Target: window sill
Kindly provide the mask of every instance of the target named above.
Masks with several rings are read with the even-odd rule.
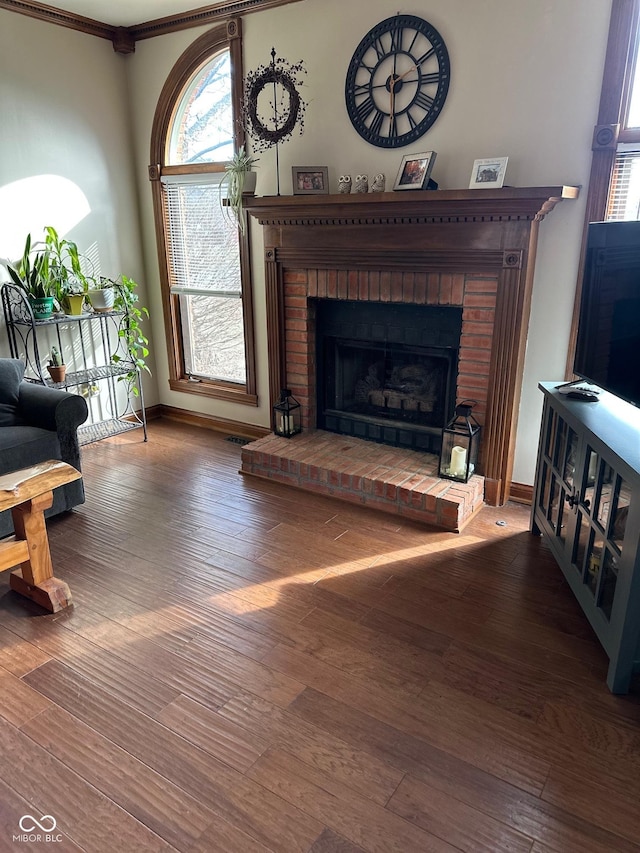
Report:
[[[196,382],[185,379],[169,379],[169,385],[171,390],[183,393],[189,393],[228,401],[243,405],[253,406],[258,407],[258,395],[247,393],[243,387],[236,388],[230,385],[217,384],[205,382]]]

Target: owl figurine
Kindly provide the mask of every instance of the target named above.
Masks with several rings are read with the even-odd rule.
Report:
[[[385,175],[382,173],[378,173],[374,178],[371,187],[371,192],[384,192],[385,188]]]
[[[354,185],[354,189],[356,193],[368,193],[368,175],[357,175],[355,179]]]
[[[340,175],[338,179],[338,192],[346,194],[351,192],[352,186],[352,179],[350,175]]]

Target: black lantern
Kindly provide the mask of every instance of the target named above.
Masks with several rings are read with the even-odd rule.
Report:
[[[456,406],[455,415],[443,431],[439,470],[440,477],[466,483],[476,469],[480,440],[481,427],[472,415],[472,408],[476,401],[466,400]]]
[[[273,406],[274,420],[274,428],[275,434],[284,437],[289,438],[301,432],[301,408],[299,403],[291,394],[290,389],[283,389],[278,403]]]

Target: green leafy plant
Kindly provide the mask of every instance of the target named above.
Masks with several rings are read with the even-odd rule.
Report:
[[[76,242],[61,238],[53,226],[45,226],[45,241],[33,244],[31,234],[27,235],[23,256],[17,265],[8,265],[9,274],[14,284],[18,285],[34,300],[53,296],[60,305],[66,294],[85,294],[94,280],[92,276],[86,274],[82,267],[90,262],[80,254]]]
[[[49,274],[55,290],[55,295],[59,302],[67,294],[76,295],[86,294],[96,279],[84,272],[83,265],[87,266],[89,262],[85,257],[80,254],[76,242],[59,237],[56,229],[52,226],[45,226],[45,233],[44,252],[47,258]]]
[[[39,252],[32,258],[32,245],[31,234],[27,234],[22,258],[16,265],[8,264],[7,269],[14,284],[24,290],[28,296],[34,299],[42,299],[55,295],[52,281],[49,272],[48,260],[46,252]]]
[[[113,311],[123,311],[123,315],[118,332],[119,340],[123,342],[131,368],[128,372],[119,378],[129,382],[130,389],[135,396],[140,395],[135,382],[139,371],[151,372],[145,360],[149,356],[148,339],[143,333],[141,323],[143,317],[149,317],[149,312],[147,308],[139,305],[139,298],[136,290],[138,285],[134,280],[123,274],[117,279],[100,278],[100,286],[105,287],[112,287],[115,292]],[[111,356],[113,363],[117,364],[125,360],[115,351]]]
[[[244,144],[233,156],[231,160],[225,167],[225,175],[220,184],[220,192],[223,199],[223,209],[229,209],[243,234],[246,226],[242,200],[247,173],[251,171],[251,167],[258,159],[247,154]]]

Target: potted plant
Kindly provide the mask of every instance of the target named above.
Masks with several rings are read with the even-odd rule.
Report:
[[[245,231],[245,215],[242,204],[242,197],[244,193],[255,193],[256,173],[251,171],[251,167],[258,159],[247,154],[244,145],[233,155],[231,160],[225,167],[225,175],[220,184],[220,191],[223,202],[223,209],[229,209],[242,233]]]
[[[53,346],[50,353],[50,360],[48,366],[48,370],[52,380],[56,383],[60,383],[64,382],[66,371],[66,366],[63,362],[62,357],[57,347]]]
[[[115,284],[114,280],[109,279],[101,275],[97,282],[93,282],[93,287],[88,288],[87,295],[89,300],[94,311],[101,312],[109,312],[115,310],[114,306],[115,292],[114,288]]]
[[[13,283],[24,291],[32,308],[33,314],[36,319],[46,319],[52,315],[55,294],[49,266],[47,250],[36,253],[32,260],[32,251],[31,234],[27,234],[22,258],[16,265],[8,264],[7,268]]]
[[[63,295],[62,300],[66,313],[72,316],[77,316],[82,315],[84,305],[85,293],[83,285],[79,282],[70,279],[64,286],[62,290]]]
[[[87,259],[81,256],[76,243],[59,236],[55,228],[51,226],[45,226],[45,251],[48,261],[49,274],[55,288],[55,295],[59,304],[71,315],[78,315],[82,313],[84,298],[94,280],[84,272],[83,265],[88,263]]]

